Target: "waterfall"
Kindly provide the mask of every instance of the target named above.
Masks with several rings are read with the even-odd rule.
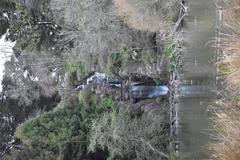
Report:
[[[11,57],[13,54],[13,49],[12,49],[15,44],[15,42],[6,41],[5,39],[6,37],[7,32],[6,34],[1,37],[0,42],[0,93],[2,90],[2,80],[4,73],[4,66],[5,62],[9,61]]]

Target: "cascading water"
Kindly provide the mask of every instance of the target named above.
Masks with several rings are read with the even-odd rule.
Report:
[[[12,49],[15,44],[14,42],[7,41],[5,40],[6,36],[6,34],[2,36],[0,40],[0,81],[1,83],[4,72],[4,65],[6,61],[10,60],[11,56],[13,55],[13,51]],[[0,93],[2,90],[2,86],[0,82]]]
[[[168,86],[164,85],[147,85],[141,84],[145,82],[141,82],[134,84],[135,82],[131,83],[133,84],[129,84],[128,89],[130,91],[132,99],[133,98],[140,99],[155,98],[161,96],[167,96],[169,91],[169,90]],[[102,73],[95,72],[94,74],[86,78],[85,82],[84,82],[76,87],[76,89],[80,90],[84,88],[85,86],[90,84],[94,85],[98,85],[102,83],[106,83],[112,86],[120,88],[122,87],[121,84],[122,83],[121,80],[109,80],[109,79],[106,74]]]
[[[14,130],[12,126],[13,122],[13,118],[10,114],[6,113],[2,113],[0,109],[0,112],[0,152],[0,159],[5,152],[8,147],[8,143],[11,143],[12,141],[12,137]],[[12,49],[15,44],[14,42],[6,41],[5,40],[6,34],[2,36],[0,40],[0,94],[2,91],[2,80],[4,73],[4,65],[6,61],[10,60],[11,56],[13,55],[13,51]],[[1,101],[3,98],[1,93],[1,95]]]

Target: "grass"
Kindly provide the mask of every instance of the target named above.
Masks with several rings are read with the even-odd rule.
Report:
[[[240,84],[239,85],[240,73],[239,75],[240,69],[240,65],[239,61],[240,55],[239,53],[240,49],[240,39],[235,35],[233,36],[228,36],[223,39],[223,43],[222,44],[223,50],[225,54],[225,58],[223,60],[222,64],[226,63],[227,65],[228,63],[228,70],[231,71],[226,76],[227,80],[231,83],[236,85],[237,88]],[[219,70],[224,72],[224,68],[219,68],[221,69]],[[239,34],[236,35],[240,35],[240,32]],[[234,34],[236,34],[235,32]]]
[[[69,73],[73,73],[77,71],[77,67],[78,68],[76,64],[66,64],[65,68],[65,72]]]
[[[225,3],[226,7],[223,13],[223,30],[226,34],[222,38],[221,48],[222,47],[224,53],[224,57],[223,62],[229,64],[229,69],[233,72],[226,76],[227,80],[231,83],[235,85],[236,85],[236,87],[240,85],[239,82],[240,75],[239,72],[240,65],[239,61],[240,53],[239,55],[240,47],[240,38],[239,40],[240,31],[239,27],[240,23],[240,4],[238,0],[226,0]],[[220,70],[221,72],[221,67]]]
[[[240,122],[239,109],[232,109],[235,107],[234,104],[227,102],[229,103],[225,103],[221,104],[221,107],[226,107],[221,109],[216,115],[214,119],[215,125],[215,129],[217,133],[217,137],[218,142],[211,146],[210,148],[213,154],[212,155],[212,159],[221,160],[239,160],[240,158],[240,130]],[[227,109],[225,108],[230,108],[231,109]]]
[[[83,65],[80,61],[79,63],[67,63],[65,66],[65,72],[68,73],[72,74],[73,73],[77,72],[77,71],[83,76],[87,75],[89,71],[87,69],[84,64]]]
[[[240,101],[239,96],[240,76],[239,72],[240,64],[240,38],[239,40],[240,32],[239,26],[240,24],[240,0],[226,0],[225,2],[223,16],[223,30],[226,34],[223,35],[221,45],[224,55],[223,61],[219,62],[218,68],[218,72],[219,76],[227,82],[225,88],[221,93],[223,93],[222,98],[216,103],[218,107],[217,111],[214,118],[213,117],[214,128],[216,132],[216,142],[210,145],[211,155],[212,160],[240,160]]]
[[[220,63],[218,66],[218,76],[220,79],[224,79],[228,76],[230,76],[233,72],[234,74],[234,68],[232,67],[231,66],[229,63]]]
[[[174,20],[177,16],[179,12],[180,6],[180,2],[175,0],[162,1],[160,0],[147,0],[149,1],[143,0],[114,0],[114,5],[116,9],[117,15],[119,15],[124,21],[128,25],[133,28],[141,31],[145,31],[156,32],[165,30],[172,26]]]

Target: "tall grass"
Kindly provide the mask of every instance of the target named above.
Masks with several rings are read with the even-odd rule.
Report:
[[[217,134],[218,132],[216,139],[217,137],[218,142],[210,147],[213,153],[212,155],[212,159],[217,160],[239,160],[240,158],[240,117],[239,110],[233,109],[229,110],[224,109],[220,110],[222,111],[217,113],[215,118],[214,118],[216,129],[215,127]],[[232,105],[231,103],[225,103],[224,105]],[[229,106],[225,107],[229,108]]]
[[[217,142],[211,145],[212,156],[211,159],[216,160],[240,160],[240,93],[240,57],[240,20],[240,0],[225,0],[224,10],[223,15],[223,29],[224,33],[222,39],[221,46],[223,51],[224,57],[219,66],[219,72],[222,73],[223,77],[226,81],[226,89],[221,93],[224,93],[222,99],[219,101],[217,103],[219,107],[216,115],[213,120],[216,133]]]
[[[238,0],[225,0],[225,9],[223,13],[223,24],[224,28],[223,30],[225,33],[222,40],[222,48],[224,53],[224,57],[223,61],[226,65],[227,63],[231,69],[231,71],[226,78],[230,84],[236,85],[237,88],[240,84],[240,56],[240,37],[239,39],[240,33],[240,1]]]
[[[153,32],[165,30],[172,26],[174,22],[177,18],[180,8],[180,1],[178,0],[169,0],[165,1],[161,0],[112,0],[114,1],[114,5],[119,16],[122,17],[126,24],[135,29],[142,31],[148,31]]]

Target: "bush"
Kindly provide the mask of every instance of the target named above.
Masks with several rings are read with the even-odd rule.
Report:
[[[49,112],[37,117],[17,128],[16,135],[17,138],[21,139],[24,144],[33,148],[37,146],[46,149],[55,153],[56,155],[59,151],[59,149],[69,144],[74,143],[79,143],[79,146],[83,146],[86,145],[87,121],[82,119],[81,113],[76,111],[65,108],[61,108],[54,111]]]
[[[81,76],[82,77],[86,76],[89,72],[86,68],[85,65],[84,65],[80,62],[76,62],[78,63],[67,63],[65,66],[65,72],[68,73],[73,74],[78,72]]]
[[[109,151],[109,160],[114,159],[123,160],[127,159],[136,160],[144,160],[149,159],[153,160],[166,157],[168,156],[162,152],[167,152],[168,140],[168,134],[166,122],[163,122],[160,117],[153,119],[146,115],[136,118],[132,118],[126,109],[120,109],[119,111],[115,110],[114,111],[105,113],[100,119],[93,121],[91,129],[89,150],[94,151],[99,148],[103,150],[106,149]]]
[[[93,119],[97,118],[105,111],[101,108],[98,108],[92,104],[79,102],[76,97],[72,99],[60,105],[52,111],[44,113],[41,115],[30,120],[17,128],[16,137],[20,139],[28,148],[40,148],[43,150],[41,152],[49,151],[54,155],[60,157],[66,157],[66,159],[81,159],[84,157],[88,156],[87,147],[89,143],[89,139],[88,134],[90,129],[90,125]],[[86,106],[82,105],[85,104]]]
[[[113,53],[108,56],[107,67],[107,72],[111,75],[119,75],[119,72],[127,72],[128,66],[128,65],[130,62],[129,57],[130,59],[129,51],[125,48],[118,52]]]
[[[51,21],[51,18],[46,15],[42,14],[43,13],[48,12],[48,10],[46,6],[48,5],[48,1],[42,1],[42,3],[39,3],[39,1],[37,1],[33,3],[30,1],[25,2],[26,4],[24,5],[28,5],[27,3],[31,3],[37,7],[38,8],[32,9],[28,8],[18,1],[16,1],[15,6],[15,10],[10,13],[9,16],[9,33],[6,38],[12,41],[17,41],[16,46],[16,48],[24,50],[25,49],[32,51],[33,50],[38,50],[38,51],[44,48],[51,50],[51,48],[55,45],[56,45],[56,41],[59,40],[59,36],[57,34],[60,28],[54,24],[55,23]],[[45,8],[45,10],[41,10],[41,8]],[[55,48],[54,50],[56,50],[56,46]],[[59,46],[58,49],[60,48]]]

